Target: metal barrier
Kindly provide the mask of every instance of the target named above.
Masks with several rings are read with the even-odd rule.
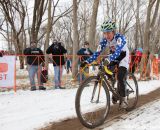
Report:
[[[48,55],[46,56],[50,57],[49,61],[48,74],[48,78],[49,76],[48,82],[43,85],[48,87],[52,89],[54,85],[53,81],[54,81],[55,78],[53,62],[56,66],[56,62],[51,59],[54,57],[59,57],[60,61],[60,72],[62,78],[61,80],[62,82],[60,83],[61,85],[67,87],[65,88],[69,88],[72,86],[78,86],[81,81],[82,83],[82,79],[81,76],[84,75],[85,77],[96,74],[98,68],[94,67],[94,63],[93,65],[92,63],[88,69],[90,71],[86,71],[85,68],[79,69],[79,71],[74,78],[73,76],[72,78],[72,72],[70,72],[68,73],[66,69],[68,69],[66,65],[64,66],[61,65],[62,57],[62,55]],[[28,72],[34,64],[34,63],[38,61],[39,63],[41,60],[44,64],[44,57],[45,55],[40,55],[36,56],[36,57],[31,65],[27,66],[27,64],[25,64],[25,69],[20,69],[20,65],[19,61],[20,57],[26,59],[26,57],[32,57],[36,55],[16,55],[17,58],[16,63],[16,86],[15,90],[18,89],[25,89],[29,87],[30,87],[30,83],[29,76]],[[134,60],[132,60],[132,57],[134,56],[130,56],[130,64],[129,71],[132,72],[134,68],[135,73],[139,73],[140,71],[140,60],[139,58],[141,57],[134,57]],[[153,59],[150,64],[151,64],[151,74],[156,76],[159,80],[159,67],[158,67],[160,62],[155,58],[153,58]],[[73,63],[71,59],[72,59],[72,55],[68,55],[67,54],[66,59],[71,60],[72,63],[71,64],[70,71],[75,67],[76,63]],[[141,71],[146,71],[147,67],[147,56],[143,55],[142,57],[146,60],[144,63],[143,68]],[[41,71],[41,66],[38,62],[38,67],[39,71],[38,72],[38,78],[39,80],[42,74]],[[101,55],[97,60],[96,64],[99,63],[101,58],[105,56],[106,55]],[[77,63],[79,59],[79,64],[82,60],[82,56],[77,56]],[[36,81],[36,86],[39,86],[38,81]],[[79,80],[79,82],[77,81],[78,77],[80,77]],[[26,63],[26,60],[25,61]]]

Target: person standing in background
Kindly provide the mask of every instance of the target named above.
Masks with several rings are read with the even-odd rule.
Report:
[[[136,69],[136,54],[135,56],[136,53],[135,52],[137,51],[133,50],[130,55],[130,63],[129,72],[133,73],[133,75]]]
[[[67,53],[67,50],[62,46],[61,42],[59,42],[56,40],[55,39],[53,43],[46,51],[47,54],[52,54],[53,56],[52,55],[53,60],[54,72],[54,77],[55,89],[65,89],[65,87],[62,87],[61,84],[62,75],[63,71],[63,67],[65,63],[64,56],[65,53]]]
[[[0,57],[3,57],[3,55],[1,51],[0,52]]]
[[[80,62],[79,60],[80,63],[88,59],[93,53],[89,47],[89,42],[85,41],[84,43],[84,47],[81,48],[77,53],[78,56],[80,56]],[[87,67],[83,68],[82,67],[83,72],[85,72],[79,75],[78,79],[79,81],[83,81],[85,78],[85,74],[84,73],[89,73],[89,68]]]
[[[67,57],[66,64],[66,70],[68,75],[70,71],[71,73],[72,71],[72,65],[71,58],[69,57]]]
[[[31,42],[31,46],[30,47],[25,49],[24,51],[24,55],[28,56],[27,57],[27,66],[29,74],[29,76],[31,87],[31,91],[35,91],[36,90],[35,77],[36,73],[37,75],[38,82],[39,88],[39,90],[45,90],[47,89],[43,86],[43,82],[42,84],[40,77],[41,77],[42,66],[44,66],[43,61],[44,61],[44,57],[43,52],[41,49],[36,47],[36,43],[35,42]]]

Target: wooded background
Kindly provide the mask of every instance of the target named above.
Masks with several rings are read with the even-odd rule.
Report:
[[[7,50],[15,54],[22,54],[24,49],[29,45],[31,41],[35,41],[44,51],[48,48],[49,44],[52,43],[53,39],[56,39],[62,42],[68,51],[68,54],[73,54],[73,62],[77,64],[77,59],[75,55],[80,47],[81,47],[84,41],[89,41],[91,47],[93,51],[95,50],[99,41],[103,34],[100,31],[100,25],[103,23],[104,19],[110,18],[115,20],[117,24],[117,31],[125,35],[126,36],[129,49],[132,50],[139,47],[143,48],[143,53],[146,54],[149,50],[151,54],[159,53],[160,37],[160,0],[34,0],[0,0],[0,35],[4,38],[6,42]],[[24,65],[24,57],[20,57],[21,67],[22,69]],[[77,72],[77,66],[73,71],[74,76]],[[46,56],[46,61],[48,59]]]

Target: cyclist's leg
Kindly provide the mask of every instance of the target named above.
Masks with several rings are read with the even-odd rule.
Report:
[[[121,97],[125,97],[126,96],[125,93],[125,87],[126,89],[125,84],[125,80],[127,72],[127,68],[120,66],[118,69],[118,73],[117,77],[118,81],[118,91]]]
[[[118,82],[118,91],[120,95],[122,98],[120,105],[125,102],[126,102],[126,96],[125,91],[126,93],[125,79],[126,81],[127,68],[120,66],[119,65],[118,72],[118,77],[117,75]],[[121,107],[125,107],[127,106],[123,106]]]
[[[116,75],[114,73],[112,80],[112,84],[113,88],[117,89],[116,90],[117,93],[118,89],[117,91],[118,86],[117,88],[114,88],[117,86],[115,86],[116,82]],[[115,104],[116,104],[118,100],[113,94],[112,96],[112,103]],[[113,72],[114,71],[116,66],[110,66],[110,68],[109,69]],[[118,84],[117,83],[117,85],[118,85]]]

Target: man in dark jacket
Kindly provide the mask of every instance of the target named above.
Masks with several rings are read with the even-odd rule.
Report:
[[[0,51],[0,57],[3,57],[4,51]]]
[[[46,90],[46,89],[43,85],[43,84],[40,79],[41,75],[43,60],[44,62],[44,57],[43,53],[41,49],[36,47],[36,43],[35,42],[31,42],[31,46],[30,47],[25,49],[24,51],[24,55],[28,56],[27,57],[27,64],[28,64],[27,66],[29,74],[29,76],[31,87],[31,91],[32,91],[36,90],[35,79],[34,79],[36,74],[37,74],[39,89],[40,90]]]
[[[0,53],[0,57],[2,57],[3,56],[1,52]]]
[[[52,54],[53,56],[52,55],[53,61],[54,71],[54,75],[55,89],[66,89],[63,87],[61,87],[61,80],[63,69],[63,65],[65,64],[64,55],[66,52],[67,54],[67,50],[62,46],[60,42],[54,41],[53,43],[46,51],[47,54]]]
[[[78,57],[79,55],[80,61],[79,59],[80,63],[88,59],[93,53],[90,49],[89,46],[89,42],[85,41],[84,43],[84,47],[81,48],[77,53]],[[78,79],[79,81],[83,81],[85,78],[85,74],[80,74],[82,75],[79,75]],[[83,72],[88,73],[89,73],[89,69],[87,66],[86,68],[82,68],[83,70]]]

